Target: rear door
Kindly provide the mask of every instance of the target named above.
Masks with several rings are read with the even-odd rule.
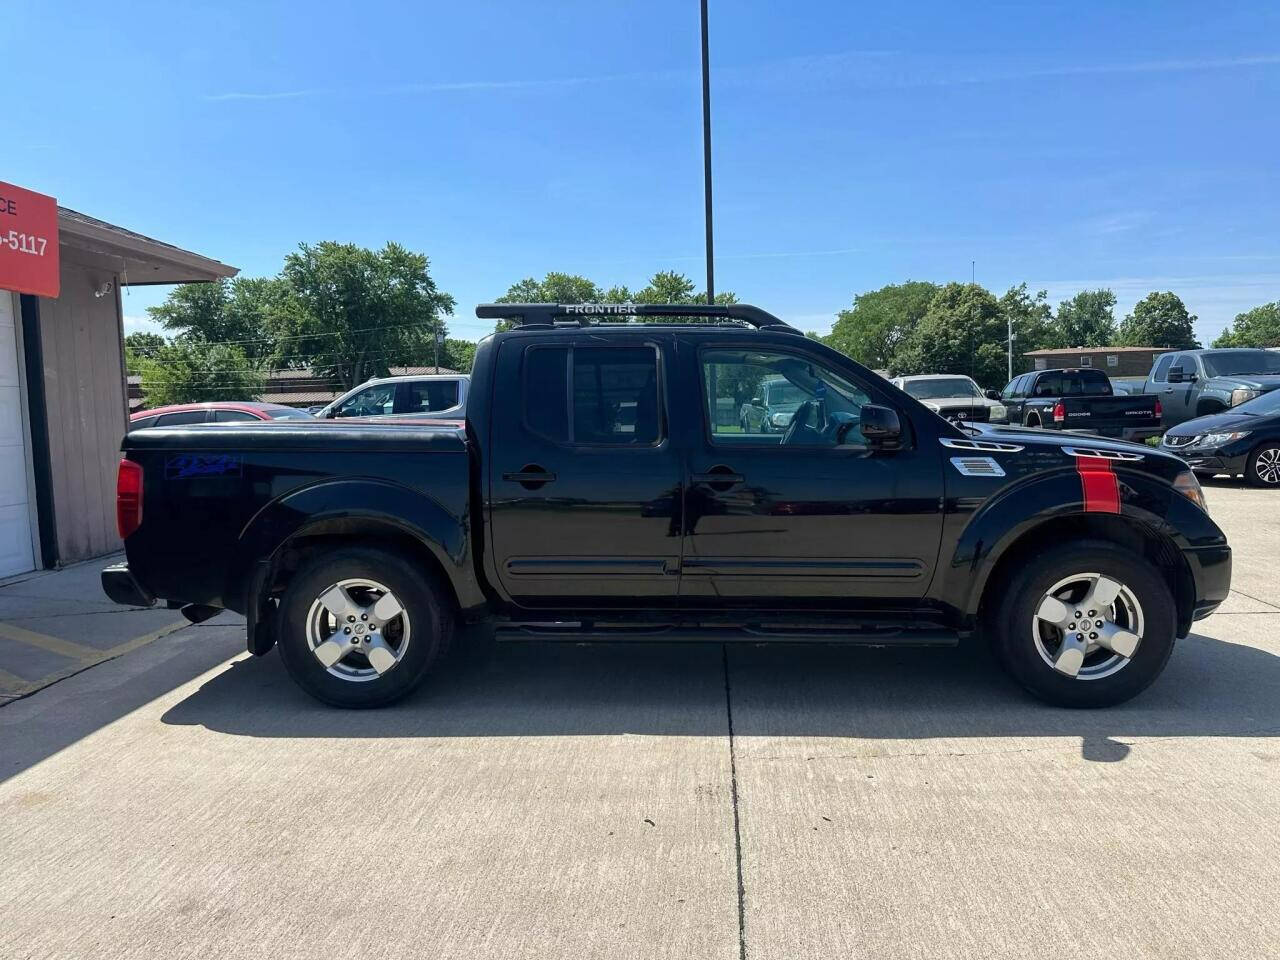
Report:
[[[617,607],[660,607],[674,605],[678,589],[681,534],[682,459],[667,435],[665,370],[669,367],[672,338],[656,330],[652,335],[621,338],[562,335],[554,332],[504,340],[497,357],[489,469],[491,550],[496,575],[512,600],[529,607],[590,606]]]
[[[891,406],[896,402],[887,391],[805,348],[705,343],[692,358],[681,352],[687,366],[680,375],[683,416],[701,419],[690,437],[689,476],[685,502],[686,534],[681,579],[681,607],[841,609],[878,606],[919,598],[927,590],[938,553],[943,506],[942,449],[936,438],[916,435],[905,412],[900,412],[906,434],[902,450],[876,454],[860,442],[856,414],[868,401]],[[743,433],[739,424],[710,414],[752,396],[760,380],[788,371],[806,398],[784,433]],[[843,445],[821,426],[852,410],[856,424]],[[698,397],[684,390],[688,384],[698,384]]]

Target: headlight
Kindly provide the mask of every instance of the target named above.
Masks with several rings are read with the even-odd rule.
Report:
[[[1230,400],[1230,405],[1233,407],[1256,398],[1261,395],[1262,391],[1258,389],[1250,388],[1236,388],[1231,391]]]
[[[1208,513],[1207,503],[1204,496],[1200,482],[1192,471],[1188,470],[1178,474],[1173,484],[1174,489]]]
[[[995,404],[990,407],[989,415],[992,420],[997,420],[1007,418],[1007,408],[1003,405],[999,404]]]
[[[1203,447],[1219,447],[1231,442],[1249,436],[1250,431],[1238,431],[1236,432],[1216,432],[1198,436],[1190,446]]]
[[[792,414],[783,412],[773,414],[770,418],[770,423],[776,427],[783,427],[788,425],[792,417]]]

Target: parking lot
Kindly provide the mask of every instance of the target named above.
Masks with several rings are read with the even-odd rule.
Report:
[[[976,652],[786,646],[509,644],[482,670],[451,668],[395,708],[365,712],[332,711],[307,698],[286,677],[277,657],[247,658],[240,619],[229,615],[171,632],[174,612],[114,613],[94,590],[90,568],[0,588],[0,667],[14,697],[0,712],[0,957],[823,957],[1280,957],[1280,500],[1224,479],[1207,488],[1211,509],[1235,548],[1235,591],[1220,613],[1196,626],[1154,688],[1123,708],[1083,713],[1049,708],[1022,695]],[[61,578],[83,595],[58,600]]]

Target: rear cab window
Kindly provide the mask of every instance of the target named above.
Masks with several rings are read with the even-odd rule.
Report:
[[[1166,382],[1167,372],[1170,368],[1176,355],[1172,354],[1167,354],[1159,357],[1151,373],[1151,378],[1153,382]]]
[[[652,345],[589,346],[575,345],[528,346],[524,354],[522,394],[527,430],[557,442],[582,445],[656,445],[663,436],[663,420],[660,399],[658,349]]]

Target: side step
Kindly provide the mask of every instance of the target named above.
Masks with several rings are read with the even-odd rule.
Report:
[[[930,625],[919,627],[879,624],[863,626],[771,624],[713,625],[687,624],[646,625],[606,624],[588,621],[501,623],[496,625],[496,639],[500,641],[532,640],[574,642],[679,642],[830,643],[873,646],[956,646],[961,638],[957,631]]]

